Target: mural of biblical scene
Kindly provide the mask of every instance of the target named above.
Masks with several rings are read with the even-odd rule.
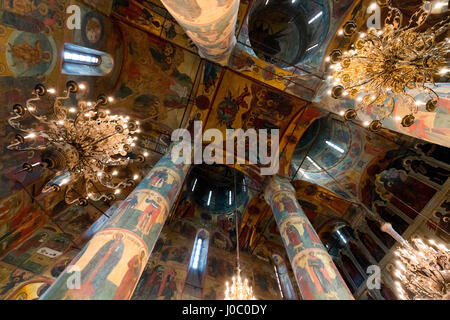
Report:
[[[0,298],[3,299],[11,294],[13,289],[17,288],[27,281],[31,279],[34,275],[33,273],[11,266],[11,265],[0,262]]]
[[[331,300],[343,298],[345,299],[351,297],[351,294],[346,287],[340,284],[345,282],[336,268],[329,255],[324,251],[320,249],[310,249],[302,252],[296,256],[293,263],[295,266],[295,272],[303,299],[308,300],[318,299],[320,297]]]
[[[6,150],[6,146],[14,137],[14,133],[5,120],[10,113],[12,106],[18,103],[23,104],[30,95],[32,90],[37,83],[46,81],[55,84],[59,71],[59,52],[63,42],[65,10],[64,3],[46,0],[39,1],[3,1],[0,5],[0,40],[2,44],[0,51],[0,102],[3,107],[0,111],[1,120],[0,127],[0,141],[3,157],[0,166],[0,182],[4,187],[0,189],[0,198],[4,198],[9,194],[21,188],[20,183],[27,185],[37,181],[42,175],[35,171],[29,174],[17,173],[23,163],[34,160],[36,155],[32,152],[12,153]]]
[[[7,253],[0,259],[0,269],[11,270],[11,278],[0,278],[1,293],[0,298],[5,299],[22,299],[29,300],[38,299],[71,262],[79,252],[79,248],[84,246],[88,239],[82,237],[82,234],[103,214],[93,207],[66,206],[63,200],[56,204],[57,200],[47,201],[48,212],[54,216],[50,219],[45,214],[40,215],[45,218],[41,224],[35,225],[36,232],[22,234],[23,230],[19,229],[18,236],[22,235],[24,239],[19,239],[17,247],[7,247]],[[5,237],[5,241],[15,238]],[[17,219],[21,216],[16,214]]]
[[[107,16],[109,16],[111,12],[113,2],[115,1],[113,0],[92,0],[86,1],[88,0],[83,0],[83,1],[86,5],[90,6],[100,12]]]
[[[240,44],[237,45],[231,54],[229,65],[235,71],[251,77],[252,78],[267,84],[280,90],[284,91],[288,85],[292,83],[291,79],[296,77],[290,72],[282,69],[264,61],[256,58],[247,50],[252,50]],[[314,91],[310,90],[310,94]],[[298,95],[299,97],[303,96]]]
[[[189,122],[187,126],[192,136],[194,135],[193,129],[193,121],[200,120],[205,121],[212,107],[216,92],[221,84],[223,70],[220,66],[205,60],[202,62],[197,76],[194,106],[191,110],[189,118]]]
[[[40,208],[35,206],[30,203],[26,207],[22,207],[14,216],[11,220],[2,225],[3,230],[3,234],[0,239],[0,256],[15,248],[34,232],[44,225],[48,222],[48,218]]]
[[[195,167],[187,178],[176,207],[172,210],[172,214],[164,226],[137,286],[132,299],[140,300],[153,299],[199,299],[185,292],[186,278],[192,256],[192,252],[198,229],[208,230],[209,235],[207,252],[201,253],[206,255],[206,266],[201,275],[202,282],[201,297],[214,300],[223,298],[226,281],[230,281],[236,271],[236,234],[233,208],[235,204],[228,208],[228,189],[234,182],[221,181],[218,175],[227,175],[226,171],[220,171],[209,169],[208,179],[203,179],[201,175],[202,169]],[[257,297],[263,299],[279,299],[280,295],[273,268],[269,261],[264,261],[241,250],[241,261],[242,273],[250,282]],[[218,183],[224,192],[216,190],[209,205],[202,201],[202,194],[207,195],[209,188]],[[247,202],[243,200],[238,200],[238,211],[243,212]],[[194,193],[191,188],[196,178]],[[243,187],[239,179],[239,185]]]
[[[446,179],[442,174],[446,169],[442,168],[435,170],[426,170],[427,167],[423,166],[421,170],[414,171],[412,167],[416,164],[422,163],[433,164],[439,160],[432,158],[427,158],[422,150],[415,152],[416,148],[410,148],[409,150],[399,149],[392,149],[375,157],[367,165],[361,177],[360,186],[361,198],[364,204],[379,214],[381,218],[392,224],[395,230],[401,234],[406,231],[409,226],[427,206],[440,188],[441,183],[445,183]],[[439,176],[440,184],[436,181]]]
[[[147,5],[140,4],[136,1],[132,0],[123,0],[119,1],[114,1],[113,6],[113,16],[123,20],[145,31],[149,32],[158,36],[161,36],[162,29],[164,24],[166,20],[166,14],[163,12],[155,12],[152,8]]]
[[[111,106],[111,110],[117,113],[125,113],[131,117],[138,118],[143,122],[150,120],[161,122],[170,128],[177,128],[181,122],[193,90],[195,79],[200,63],[199,57],[169,42],[151,36],[142,31],[130,27],[124,24],[120,24],[127,50],[127,60],[122,70],[120,81],[117,85],[117,89],[114,95],[117,104]]]
[[[172,16],[183,28],[191,40],[196,44],[199,49],[199,55],[211,61],[217,62],[222,65],[226,65],[228,60],[229,54],[235,43],[235,32],[237,15],[240,1],[232,0],[227,0],[205,4],[194,0],[188,2],[175,0],[164,0],[161,1]]]
[[[170,231],[164,228],[154,248],[151,256],[140,278],[135,291],[132,297],[133,300],[170,300],[181,299],[182,292],[186,275],[187,267],[189,263],[193,243],[195,238],[195,233],[192,238],[179,237],[178,233]]]
[[[208,125],[217,124],[219,128],[242,128],[245,130],[249,128],[260,129],[279,129],[281,137],[285,131],[290,120],[301,111],[306,104],[304,101],[291,98],[283,94],[264,87],[246,79],[241,77],[233,72],[227,71],[222,82],[230,86],[221,86],[213,105],[217,107],[217,114],[214,115],[217,120]]]

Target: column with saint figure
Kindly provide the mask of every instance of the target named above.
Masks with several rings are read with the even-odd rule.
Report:
[[[219,1],[205,0],[160,0],[169,12],[183,28],[187,35],[195,44],[199,50],[200,56],[204,58],[222,65],[226,65],[233,49],[236,44],[235,29],[239,7],[240,0],[223,0]]]
[[[158,162],[139,184],[120,205],[112,215],[112,219],[97,233],[93,237],[41,298],[43,300],[76,299],[105,299],[130,299],[152,251],[171,208],[181,188],[191,164],[177,164],[172,161],[170,152],[161,158]]]
[[[265,199],[271,207],[284,244],[286,248],[303,300],[346,300],[353,299],[353,297],[327,251],[298,202],[295,195],[295,190],[288,180],[277,176],[274,176],[269,179],[265,189]]]

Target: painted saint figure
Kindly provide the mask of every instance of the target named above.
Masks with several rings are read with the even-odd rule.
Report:
[[[286,227],[286,235],[289,241],[289,242],[294,248],[300,245],[301,245],[302,242],[299,234],[297,229],[296,229],[294,225],[291,224],[291,222],[287,222]]]
[[[153,200],[151,199],[152,200],[145,199],[146,203],[150,203],[149,204],[146,208],[141,214],[138,220],[138,223],[135,229],[140,231],[145,235],[149,234],[150,231],[152,227],[155,223],[158,217],[161,213],[163,209],[163,206],[162,206]]]
[[[122,279],[121,283],[118,288],[114,297],[115,300],[124,300],[130,298],[133,292],[133,288],[129,286],[129,283],[136,283],[140,274],[141,265],[143,260],[145,256],[145,252],[142,251],[140,255],[136,255],[131,258],[127,265],[128,269],[126,273]]]

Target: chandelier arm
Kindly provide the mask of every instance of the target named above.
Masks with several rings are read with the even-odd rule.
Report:
[[[127,183],[128,179],[123,179],[123,180],[119,182],[116,184],[101,184],[107,187],[112,189],[119,188],[123,187],[124,188],[128,187],[133,186],[133,183]]]
[[[68,90],[66,90],[66,96],[62,96],[56,97],[56,98],[53,105],[53,108],[55,115],[56,113],[57,115],[61,108],[62,110],[63,103],[62,101],[69,99],[70,95],[70,91]]]
[[[45,150],[47,147],[47,145],[43,146],[33,147],[20,148],[20,149],[17,147],[13,147],[16,145],[10,145],[6,147],[8,148],[6,149],[13,151],[38,151]]]
[[[110,138],[111,137],[112,137],[117,134],[118,134],[118,132],[114,132],[114,133],[108,135],[104,137],[102,137],[98,139],[97,140],[92,142],[82,148],[84,148],[91,147],[96,144],[98,144],[98,143]]]
[[[425,22],[428,18],[431,12],[431,5],[429,10],[424,10],[426,9],[422,6],[421,8],[412,15],[409,22],[407,26],[408,27],[407,29],[415,30],[424,24]],[[415,22],[417,23],[417,26],[413,27],[410,26]]]
[[[38,94],[34,94],[37,96],[35,98],[31,98],[26,101],[26,106],[27,110],[30,114],[32,117],[41,122],[47,124],[49,123],[46,116],[39,116],[33,113],[36,109],[37,111],[37,107],[36,106],[31,104],[32,101],[41,101],[40,97]],[[31,105],[31,109],[30,107]]]
[[[403,19],[403,15],[401,11],[397,8],[393,7],[389,5],[388,7],[389,11],[387,16],[385,19],[385,25],[393,25],[395,30],[399,27],[395,28],[394,22],[398,17],[398,26],[401,26]]]

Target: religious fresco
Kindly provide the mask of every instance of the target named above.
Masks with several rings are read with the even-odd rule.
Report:
[[[211,113],[208,119],[207,128],[218,128],[225,133],[225,129],[234,128],[241,128],[245,130],[250,128],[259,129],[279,129],[282,137],[290,122],[295,116],[301,112],[307,103],[299,99],[292,98],[282,93],[261,85],[258,83],[243,77],[231,71],[226,71],[222,80],[222,84],[217,91],[215,99],[212,104],[215,111]]]
[[[113,5],[113,10],[112,15],[116,18],[121,20],[135,27],[144,31],[149,32],[159,37],[167,40],[190,51],[197,53],[197,48],[186,34],[181,26],[170,15],[160,1],[155,0],[138,2],[134,0],[128,0],[124,1],[115,1]]]
[[[236,42],[235,31],[237,17],[240,1],[236,0],[226,0],[215,3],[205,3],[194,0],[189,0],[188,2],[176,0],[160,0],[169,12],[183,28],[186,33],[197,46],[199,50],[199,55],[204,58],[226,66],[230,53]]]
[[[83,1],[86,5],[90,6],[100,12],[107,16],[109,16],[111,12],[114,0],[83,0]]]
[[[120,81],[117,85],[117,90],[114,95],[117,103],[110,108],[116,112],[122,112],[143,120],[153,120],[163,123],[171,128],[178,128],[188,104],[198,70],[200,61],[199,57],[161,39],[154,38],[143,32],[130,27],[124,24],[120,24],[128,49],[126,62],[122,69]],[[143,37],[149,41],[142,41]]]
[[[0,238],[0,256],[6,253],[16,247],[35,231],[48,222],[48,218],[40,208],[30,203],[28,199],[28,196],[22,192],[18,192],[4,200],[3,208],[8,208],[8,203],[11,204],[14,199],[20,199],[24,201],[19,206],[14,209],[10,210],[4,212],[4,219],[5,219],[0,227],[2,230],[2,234]]]
[[[412,169],[409,160],[405,162],[405,159],[423,159],[424,164],[433,163],[434,158],[420,157],[410,149],[409,151],[393,149],[376,157],[367,165],[361,176],[360,198],[366,206],[371,207],[379,213],[385,220],[390,222],[395,226],[397,231],[405,231],[407,227],[419,214],[423,210],[440,188],[440,183],[433,183],[437,177],[446,178],[442,174],[444,168],[436,170],[421,170],[419,175]],[[400,216],[395,212],[400,211]],[[444,180],[439,182],[444,184]]]
[[[108,93],[113,89],[121,67],[121,57],[120,32],[116,32],[114,25],[97,12],[93,11],[76,1],[72,3],[80,5],[83,18],[81,30],[72,31],[64,27],[66,2],[42,0],[27,3],[20,1],[3,1],[0,10],[0,40],[5,44],[0,51],[0,101],[5,107],[0,110],[0,116],[4,119],[9,115],[12,106],[17,103],[22,104],[29,98],[36,84],[42,83],[61,91],[69,77],[75,79],[86,85],[86,90],[77,94],[75,100],[94,98],[103,90]],[[0,181],[2,185],[0,189],[0,202],[3,209],[0,220],[0,256],[12,250],[49,222],[49,217],[56,216],[60,209],[58,205],[60,194],[38,195],[44,181],[51,172],[40,170],[34,170],[30,173],[25,172],[17,173],[24,162],[36,162],[37,158],[34,152],[11,153],[5,149],[15,134],[5,120],[0,123],[0,142],[3,149],[3,155],[0,167]],[[85,78],[61,75],[61,53],[65,42],[70,42],[111,53],[115,60],[115,69],[107,76],[100,78],[95,77]],[[68,228],[83,228],[88,224],[81,219]],[[34,195],[39,203],[30,204],[30,194]],[[10,207],[14,199],[20,199],[21,205]],[[37,270],[41,261],[35,261]],[[21,189],[28,187],[27,192]],[[47,110],[43,105],[43,112]],[[90,219],[87,223],[93,223]]]
[[[295,197],[295,189],[292,187],[287,179],[276,178],[272,178],[265,191],[265,197],[270,205],[281,234],[283,242],[292,265],[302,297],[307,300],[318,299],[332,300],[337,299],[353,299],[352,295],[341,277],[328,253]]]
[[[6,151],[6,146],[14,135],[5,120],[14,104],[23,102],[30,96],[32,89],[37,83],[47,81],[56,81],[59,72],[58,67],[60,60],[58,54],[62,44],[65,9],[64,3],[45,0],[29,2],[3,1],[0,5],[0,40],[3,45],[0,48],[0,103],[5,107],[0,110],[2,120],[0,126],[0,141],[4,154],[0,168],[0,180],[4,187],[0,189],[0,198],[4,198],[10,193],[20,189],[20,184],[13,180],[17,180],[27,186],[40,178],[39,173],[23,174],[17,174],[17,163],[32,161],[35,156],[33,152],[23,153],[12,155]]]
[[[232,52],[228,69],[200,58],[191,40],[158,0],[70,1],[82,7],[82,29],[71,31],[64,27],[66,1],[37,0],[32,2],[2,1],[0,9],[0,41],[6,44],[0,48],[0,102],[5,106],[0,113],[4,119],[14,104],[24,102],[36,84],[42,82],[62,90],[67,80],[73,79],[86,85],[86,91],[78,93],[73,101],[94,99],[101,91],[116,98],[110,109],[140,119],[144,133],[137,143],[152,150],[154,138],[161,142],[160,153],[164,155],[170,142],[170,132],[180,126],[189,126],[193,120],[204,120],[205,128],[281,129],[280,175],[288,175],[295,148],[313,122],[330,111],[338,112],[345,106],[323,98],[322,111],[311,105],[318,78],[304,72],[284,70],[261,60],[239,46]],[[137,189],[133,197],[112,208],[113,217],[102,216],[92,207],[64,207],[57,194],[38,199],[40,205],[34,203],[22,187],[27,186],[32,195],[41,187],[42,171],[16,174],[22,163],[35,161],[34,153],[12,154],[4,150],[0,168],[0,267],[0,299],[38,299],[75,258],[83,273],[83,287],[79,297],[71,292],[57,292],[66,298],[91,298],[99,291],[104,291],[104,298],[129,299],[136,284],[133,299],[180,299],[189,297],[183,290],[195,234],[200,227],[210,231],[210,246],[202,298],[207,299],[223,299],[224,282],[232,276],[235,266],[236,233],[232,212],[210,212],[181,196],[177,208],[171,206],[184,182],[163,163],[144,181],[151,189]],[[354,196],[359,197],[399,231],[404,231],[447,179],[449,170],[414,157],[408,165],[389,167],[388,163],[400,157],[397,150],[411,148],[413,140],[393,132],[371,133],[350,123],[349,131],[337,130],[331,137],[348,145],[344,156],[336,160],[322,149],[318,154],[318,160],[329,172],[309,172],[293,182],[296,197],[305,217],[292,217],[295,199],[280,199],[276,212],[283,216],[284,223],[280,230],[268,205],[258,194],[238,211],[241,216],[240,242],[246,250],[252,249],[253,254],[242,253],[243,271],[252,284],[258,299],[279,299],[279,293],[272,267],[267,258],[274,252],[284,252],[283,240],[295,261],[295,275],[307,297],[337,298],[332,289],[340,280],[335,269],[323,252],[315,251],[300,256],[307,246],[320,247],[315,231],[332,216],[338,216],[352,223],[361,215],[349,204]],[[114,69],[102,78],[60,74],[61,53],[65,41],[104,51],[114,58]],[[438,84],[440,98],[437,112],[420,114],[414,126],[404,129],[396,122],[386,125],[392,130],[443,144],[442,139],[447,133],[448,87]],[[331,27],[325,43],[333,37],[333,30],[346,14],[359,21],[361,17],[361,4],[346,0],[332,3]],[[426,221],[429,233],[448,242],[448,203],[443,202]],[[237,18],[236,31],[246,32],[246,17],[250,1],[241,1]],[[363,243],[378,260],[385,254],[369,234],[361,233]],[[4,149],[14,135],[3,120],[0,124],[0,142]],[[152,153],[150,161],[135,169],[143,177],[161,156]],[[306,68],[324,69],[322,47],[319,55],[314,55]],[[238,169],[261,183],[257,168],[237,165]],[[94,267],[106,265],[99,259],[101,255],[107,256],[109,267],[97,273]],[[433,147],[428,153],[441,153],[441,162],[447,155]],[[387,201],[390,206],[377,206],[376,201]],[[77,256],[81,247],[89,240],[93,241]],[[419,191],[412,195],[404,185]],[[392,207],[405,214],[401,218]],[[405,109],[399,99],[399,112]],[[176,168],[182,177],[185,169]],[[171,224],[163,225],[168,216]],[[163,138],[155,132],[165,132]]]
[[[81,290],[67,288],[66,282],[71,274],[67,269],[45,294],[44,299],[116,299],[121,300],[130,298],[135,288],[158,238],[166,219],[178,193],[181,188],[186,174],[190,166],[181,164],[174,164],[170,159],[170,154],[163,157],[119,206],[113,214],[114,215],[105,225],[88,243],[71,263],[71,268],[77,268],[81,273]]]
[[[235,49],[230,60],[230,67],[239,72],[243,72],[251,77],[259,80],[279,89],[306,100],[313,101],[316,91],[320,86],[324,72],[324,59],[328,47],[344,18],[355,5],[351,0],[340,1],[337,3],[330,0],[327,0],[326,3],[318,4],[316,8],[310,10],[317,11],[320,9],[326,8],[322,16],[327,22],[320,21],[321,27],[325,29],[320,32],[315,31],[315,35],[320,35],[323,37],[318,42],[321,44],[314,54],[307,54],[304,60],[292,66],[288,65],[284,69],[273,65],[257,57],[253,49],[249,36],[249,19],[248,14],[251,13],[251,7],[258,5],[258,0],[254,2],[247,11],[248,13],[243,23],[238,32],[238,44]],[[269,39],[271,38],[267,37],[266,42],[272,44]],[[331,8],[332,12],[328,12]]]
[[[185,282],[196,235],[198,230],[203,229],[209,231],[209,246],[203,284],[202,299],[223,299],[226,281],[230,281],[235,272],[236,265],[234,216],[234,212],[220,213],[211,212],[197,204],[187,190],[188,186],[186,184],[177,206],[174,210],[169,222],[163,228],[151,256],[139,281],[132,299],[140,300],[153,299],[199,299],[185,292]],[[263,261],[241,250],[241,261],[242,271],[252,284],[257,297],[263,299],[279,299],[280,296],[272,266],[268,261]],[[242,211],[246,207],[245,203],[238,207],[238,211]]]
[[[0,277],[1,299],[24,299],[29,300],[38,299],[64,270],[78,253],[80,248],[88,241],[88,237],[83,237],[83,233],[89,229],[90,225],[100,217],[104,217],[97,209],[90,207],[71,206],[64,209],[58,209],[59,205],[54,205],[51,221],[45,216],[45,224],[35,226],[36,232],[24,236],[17,247],[10,247],[8,253],[0,255],[0,273],[10,269],[11,278],[4,278]]]

